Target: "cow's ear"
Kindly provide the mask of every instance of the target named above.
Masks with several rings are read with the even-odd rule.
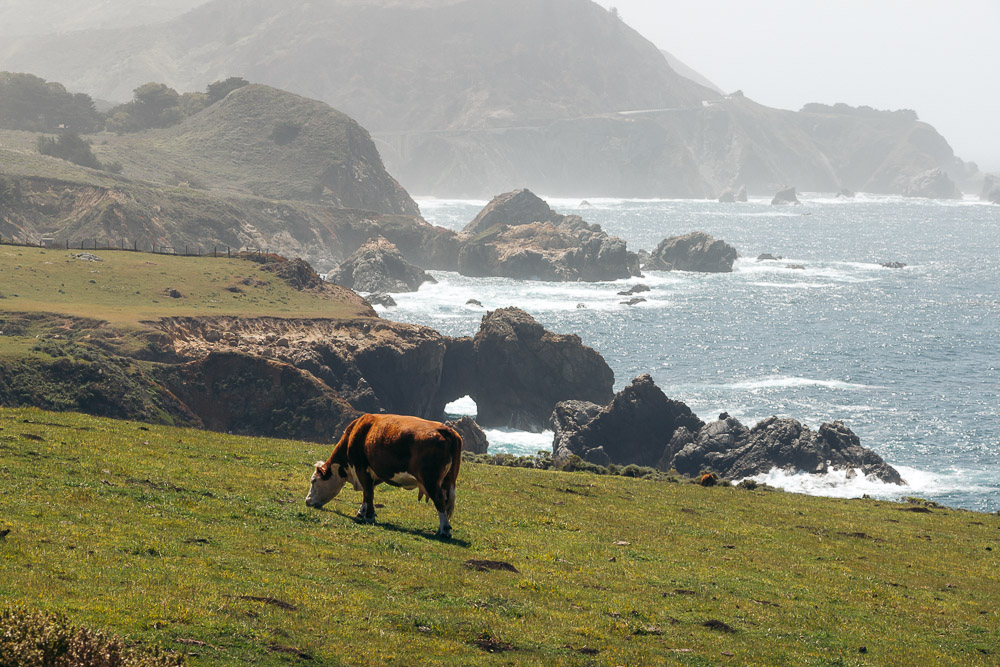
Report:
[[[318,468],[320,475],[321,479],[325,481],[330,479],[332,471],[330,466],[326,466]]]
[[[346,478],[347,476],[347,472],[345,466],[341,465],[339,469],[338,473],[341,478]]]

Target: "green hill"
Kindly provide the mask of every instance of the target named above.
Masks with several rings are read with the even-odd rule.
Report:
[[[342,208],[363,209],[379,213],[419,215],[417,206],[385,169],[368,132],[349,117],[323,103],[266,86],[250,85],[231,92],[227,97],[171,128],[101,138],[100,153],[122,164],[126,175],[148,181],[171,184],[182,181],[199,187],[282,200],[308,200]]]
[[[0,409],[0,530],[10,531],[0,542],[0,601],[67,613],[72,621],[189,654],[191,664],[453,664],[995,664],[1000,635],[995,602],[999,517],[911,504],[824,499],[774,492],[463,464],[453,541],[434,541],[435,513],[411,492],[379,487],[379,524],[367,527],[351,520],[361,497],[348,489],[323,512],[303,506],[312,462],[328,455],[329,445],[239,437],[38,411]],[[509,564],[513,570],[477,570],[475,561]]]

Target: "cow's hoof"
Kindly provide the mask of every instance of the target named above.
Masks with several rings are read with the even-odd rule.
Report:
[[[371,525],[376,523],[376,519],[375,516],[358,516],[357,521],[363,524],[367,524]]]
[[[452,535],[451,530],[443,531],[439,530],[435,535],[436,538],[441,539],[451,539]]]

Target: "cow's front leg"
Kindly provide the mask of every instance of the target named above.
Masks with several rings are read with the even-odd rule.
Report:
[[[374,491],[375,483],[371,476],[366,472],[359,472],[358,477],[362,487],[363,495],[363,501],[358,511],[357,518],[364,523],[375,523]]]

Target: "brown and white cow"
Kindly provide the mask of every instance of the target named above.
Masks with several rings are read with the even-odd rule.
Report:
[[[349,480],[356,490],[363,491],[363,501],[356,516],[363,521],[375,523],[374,487],[382,482],[408,489],[417,488],[432,501],[439,514],[438,537],[451,538],[450,518],[454,510],[456,494],[456,481],[461,462],[462,438],[455,430],[441,423],[408,416],[381,414],[367,414],[351,422],[335,446],[328,460],[316,463],[306,504],[318,509],[334,498]]]

